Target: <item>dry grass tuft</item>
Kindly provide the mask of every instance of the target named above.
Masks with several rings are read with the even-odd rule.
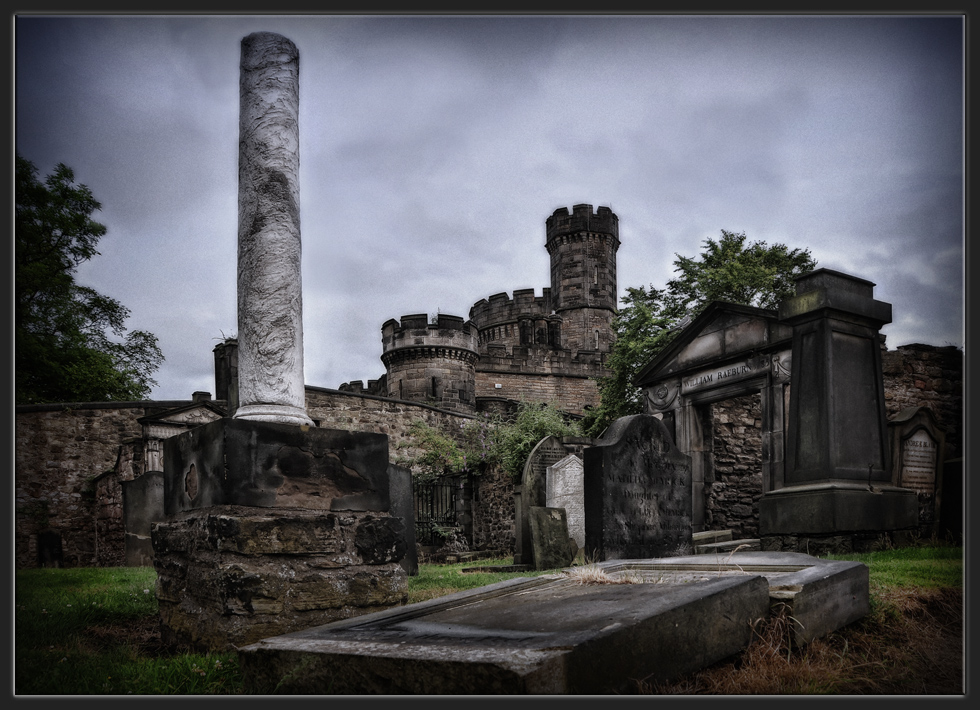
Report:
[[[790,643],[793,618],[783,611],[755,624],[753,642],[739,656],[667,683],[637,682],[635,692],[642,694],[772,695],[815,694],[959,695],[963,693],[963,663],[962,590],[950,589],[894,589],[873,591],[872,613],[858,622],[800,648]]]
[[[611,575],[592,563],[586,565],[572,568],[562,573],[566,577],[580,584],[636,584],[643,583],[643,577],[631,569],[617,575]]]

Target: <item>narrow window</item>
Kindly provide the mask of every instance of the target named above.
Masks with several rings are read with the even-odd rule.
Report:
[[[594,334],[595,338],[595,350],[599,350],[599,331],[595,330]]]

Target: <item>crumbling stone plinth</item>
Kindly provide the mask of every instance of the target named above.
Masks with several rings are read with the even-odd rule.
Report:
[[[406,603],[407,599],[407,574],[398,562],[406,555],[403,526],[399,518],[367,512],[326,513],[312,510],[273,510],[235,506],[216,506],[202,510],[185,511],[154,527],[153,539],[163,642],[172,646],[182,645],[201,650],[229,650],[272,635],[286,633]]]
[[[387,437],[383,435],[224,418],[165,441],[164,497],[167,520],[153,526],[152,535],[163,640],[170,645],[184,645],[203,650],[225,650],[264,638],[402,604],[407,600],[407,574],[400,562],[407,554],[405,523],[391,512]]]

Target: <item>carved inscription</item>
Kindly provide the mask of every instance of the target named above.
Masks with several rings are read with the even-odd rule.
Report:
[[[938,453],[938,445],[926,430],[919,429],[906,439],[902,445],[902,458],[901,481],[902,487],[909,488],[921,493],[934,494]]]
[[[682,393],[686,394],[693,391],[749,377],[766,368],[765,364],[758,361],[750,360],[731,364],[724,367],[701,371],[683,379],[681,385]]]

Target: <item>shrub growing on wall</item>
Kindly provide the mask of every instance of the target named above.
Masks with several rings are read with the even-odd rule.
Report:
[[[516,417],[510,422],[501,424],[497,430],[495,444],[499,451],[498,455],[504,469],[516,481],[520,479],[527,460],[536,444],[548,435],[560,438],[564,436],[581,436],[581,430],[578,422],[567,419],[565,414],[551,404],[544,404],[525,402],[520,405]]]
[[[413,447],[419,452],[410,462],[416,482],[431,481],[441,477],[468,474],[480,474],[490,466],[499,463],[514,480],[519,480],[528,457],[536,444],[546,436],[581,436],[581,430],[577,422],[569,420],[565,414],[553,405],[525,402],[520,405],[514,419],[505,421],[498,417],[481,417],[461,424],[458,430],[446,431],[432,426],[421,420],[414,421],[409,429]]]

